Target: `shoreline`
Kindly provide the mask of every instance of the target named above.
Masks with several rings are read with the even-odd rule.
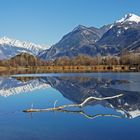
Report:
[[[135,66],[123,65],[102,65],[88,66],[84,66],[80,65],[78,66],[33,66],[21,67],[23,66],[15,67],[4,67],[0,66],[0,75],[7,74],[18,74],[22,73],[20,74],[33,73],[79,73],[90,72],[88,73],[95,72],[140,72],[140,67],[139,65]]]

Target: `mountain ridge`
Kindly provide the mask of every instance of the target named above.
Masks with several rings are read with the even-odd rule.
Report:
[[[37,57],[46,60],[53,59],[57,59],[57,58],[66,56],[67,57],[74,57],[80,55],[98,56],[119,55],[123,52],[136,52],[140,50],[140,45],[139,41],[140,35],[140,17],[134,14],[130,13],[129,13],[119,20],[117,20],[111,24],[108,24],[103,26],[99,28],[93,27],[87,27],[83,25],[79,25],[72,30],[72,31],[67,34],[63,36],[59,42],[51,46],[50,48],[35,44],[8,38],[9,37],[4,37],[0,39],[0,60],[7,59],[11,58],[19,54],[24,53],[29,53],[36,56]]]
[[[49,59],[55,59],[61,57],[67,56],[68,57],[73,57],[81,54],[84,55],[95,56],[99,55],[103,56],[112,55],[117,55],[121,54],[122,51],[131,51],[128,46],[130,46],[140,38],[140,17],[134,14],[128,14],[124,16],[124,17],[119,20],[118,20],[111,24],[105,25],[99,28],[93,27],[88,27],[81,25],[80,25],[75,28],[69,33],[63,36],[61,40],[57,43],[53,45],[50,49],[43,51],[39,56],[40,58],[48,60]],[[134,46],[130,47],[133,48],[133,47]]]

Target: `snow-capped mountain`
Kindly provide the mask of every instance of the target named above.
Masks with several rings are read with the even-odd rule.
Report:
[[[115,22],[112,26],[102,37],[96,44],[103,49],[104,54],[118,54],[125,50],[127,51],[132,51],[132,48],[133,48],[133,51],[138,49],[140,48],[139,43],[137,46],[136,41],[137,43],[140,37],[140,17],[133,14],[127,14],[129,15],[125,15],[125,17]],[[134,43],[137,47],[133,47],[133,46]],[[129,49],[130,48],[131,48],[131,50]],[[128,46],[132,46],[130,47]]]
[[[104,56],[109,55],[116,55],[120,54],[123,50],[129,51],[134,51],[140,48],[139,44],[136,44],[140,38],[140,17],[134,14],[128,14],[121,18],[122,19],[116,21],[111,24],[106,25],[100,28],[91,27],[87,27],[80,25],[75,28],[69,33],[64,36],[59,42],[54,45],[48,50],[42,51],[44,52],[39,55],[41,59],[54,59],[60,57],[66,56],[71,57],[76,56],[80,54],[93,56],[100,55]],[[132,47],[134,43],[136,47]]]
[[[7,37],[2,37],[4,38],[0,38],[0,59],[7,59],[17,55],[17,54],[25,52],[23,53],[30,53],[37,56],[39,53],[47,48],[46,46],[43,46],[32,43],[25,42],[23,41],[24,42],[15,39],[11,39]]]
[[[0,96],[8,97],[9,96],[18,94],[23,93],[25,93],[33,91],[40,89],[45,89],[50,87],[49,85],[44,82],[39,80],[39,79],[36,78],[28,81],[22,81],[15,78],[9,77],[5,78],[7,77],[1,77],[0,80]]]

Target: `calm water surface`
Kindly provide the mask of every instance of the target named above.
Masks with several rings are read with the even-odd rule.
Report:
[[[82,74],[45,74],[19,75],[8,77],[0,77],[0,140],[71,140],[139,140],[140,138],[140,73],[96,73]],[[21,112],[25,109],[32,108],[47,108],[54,107],[54,102],[58,106],[65,104],[80,103],[90,96],[100,97],[100,98],[117,95],[118,94],[123,94],[123,96],[115,99],[100,101],[95,100],[88,103],[85,107],[81,109],[77,108],[69,108],[64,111],[49,112],[35,113],[27,113]]]

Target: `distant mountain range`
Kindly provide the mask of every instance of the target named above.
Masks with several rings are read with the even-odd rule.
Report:
[[[4,37],[0,39],[0,57],[1,61],[3,59],[8,59],[13,57],[21,53],[28,53],[36,56],[42,51],[48,48],[46,47],[48,46],[45,46],[37,45],[33,43],[23,42],[18,40],[7,38],[9,37]]]
[[[105,25],[103,27],[99,28],[92,27],[88,27],[81,25],[80,25],[75,28],[69,33],[64,36],[59,42],[47,49],[48,47],[20,41],[19,40],[11,39],[4,37],[0,39],[0,59],[8,59],[13,57],[21,53],[29,53],[38,57],[42,59],[48,60],[49,59],[53,59],[65,56],[70,57],[76,56],[81,54],[85,55],[94,56],[100,55],[104,56],[111,55],[118,55],[123,52],[140,52],[140,17],[134,14],[127,14],[122,19],[118,20],[111,24]]]

